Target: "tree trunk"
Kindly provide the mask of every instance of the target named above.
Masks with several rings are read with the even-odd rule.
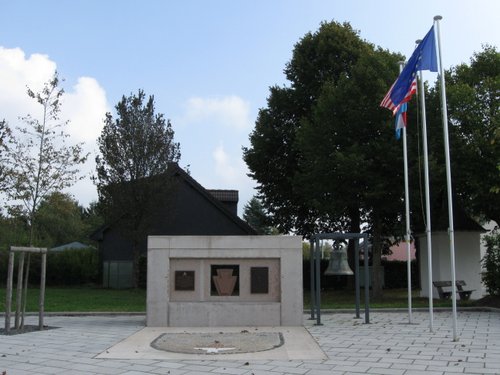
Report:
[[[374,212],[373,230],[372,247],[372,281],[373,279],[372,288],[372,294],[373,298],[381,298],[383,295],[382,287],[383,279],[382,281],[381,266],[382,245],[381,240],[381,225],[380,218],[375,209]]]
[[[350,225],[350,230],[349,228],[350,233],[360,233],[360,216],[358,207],[352,207],[349,209]],[[357,240],[350,240],[348,245],[348,249],[347,253],[348,257],[348,263],[351,269],[355,273],[355,255],[354,251],[355,251],[354,241],[359,241]],[[355,290],[355,279],[353,276],[347,278],[347,289],[351,290]]]
[[[140,252],[139,241],[137,240],[133,240],[133,279],[132,277],[133,288],[139,288],[140,270],[139,262],[140,258]]]

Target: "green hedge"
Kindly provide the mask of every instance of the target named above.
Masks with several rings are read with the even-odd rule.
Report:
[[[92,284],[98,283],[98,254],[96,250],[91,247],[86,249],[71,249],[59,252],[49,252],[47,256],[46,281],[46,286],[70,286]],[[41,261],[41,254],[31,254],[30,260],[29,279],[30,285],[39,285],[40,281]],[[7,277],[8,251],[4,249],[0,251],[0,273],[3,277],[0,283],[5,285]],[[16,255],[16,260],[14,268],[14,284],[17,280],[17,262],[20,255]]]
[[[384,273],[385,289],[399,289],[407,287],[407,261],[382,261],[382,265],[384,268]],[[343,289],[348,285],[350,276],[325,276],[324,273],[328,266],[329,261],[326,259],[320,260],[320,278],[321,288],[334,290]],[[304,290],[310,290],[310,264],[309,259],[303,259],[303,284]],[[412,288],[418,288],[420,287],[417,263],[415,260],[411,262],[411,268]],[[351,281],[353,286],[354,281]]]

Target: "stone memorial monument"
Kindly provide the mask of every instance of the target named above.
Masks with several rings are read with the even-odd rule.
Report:
[[[296,236],[149,236],[148,242],[147,307],[147,325],[151,327],[242,326],[302,326],[303,308],[302,269],[302,251],[301,238]]]

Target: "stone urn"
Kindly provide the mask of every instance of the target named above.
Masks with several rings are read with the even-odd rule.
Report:
[[[219,296],[231,296],[234,290],[237,280],[237,276],[232,275],[234,269],[230,269],[219,268],[217,271],[217,275],[212,277],[217,290]]]

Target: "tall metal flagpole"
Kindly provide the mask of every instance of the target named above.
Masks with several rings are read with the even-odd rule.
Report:
[[[408,291],[408,314],[409,324],[412,324],[412,309],[411,268],[411,262],[410,239],[411,239],[410,224],[409,194],[408,162],[407,151],[407,140],[406,125],[403,128],[403,147],[404,169],[405,193],[405,205],[406,227],[405,241],[407,246],[407,275],[408,283],[407,281]],[[403,69],[404,62],[400,62],[400,74]]]
[[[439,21],[443,18],[438,15],[433,18],[436,25],[437,37],[437,45],[439,65],[439,71],[441,90],[441,95],[442,117],[444,138],[446,167],[448,211],[449,223],[450,256],[451,268],[452,296],[453,333],[453,341],[458,341],[457,330],[457,317],[456,294],[455,256],[454,232],[453,215],[452,187],[451,182],[450,152],[449,145],[448,122],[446,98],[445,82],[441,54],[441,47]]]
[[[431,227],[430,200],[428,151],[427,132],[425,98],[422,69],[419,72],[419,86],[421,111],[422,125],[422,139],[423,143],[424,165],[425,195],[426,217],[426,226],[427,256],[428,280],[428,294],[429,316],[429,328],[432,333],[434,331],[433,320],[433,295],[432,272],[433,274],[432,265],[432,250]],[[417,45],[420,44],[421,40],[416,40]]]

